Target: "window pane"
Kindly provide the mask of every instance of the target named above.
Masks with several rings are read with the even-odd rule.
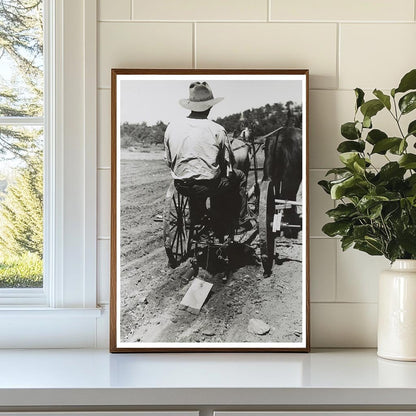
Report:
[[[43,19],[42,0],[0,0],[0,117],[11,116],[15,117],[38,116],[43,115],[43,73],[44,69],[43,48]]]
[[[24,127],[0,126],[0,288],[28,288],[42,287],[43,283],[43,151],[43,127]]]

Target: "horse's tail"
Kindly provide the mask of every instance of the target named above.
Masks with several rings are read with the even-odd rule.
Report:
[[[263,170],[263,180],[272,180],[274,176],[274,173],[276,169],[276,161],[274,155],[276,155],[278,138],[279,132],[276,134],[271,136],[267,136],[265,139],[264,150],[265,154]]]
[[[291,194],[294,192],[292,187],[297,188],[301,179],[302,165],[302,137],[300,128],[290,127],[280,131],[277,140],[278,144],[276,161],[277,169],[275,177],[277,181],[277,191],[280,192],[286,197],[287,192]],[[279,181],[282,184],[279,186]]]

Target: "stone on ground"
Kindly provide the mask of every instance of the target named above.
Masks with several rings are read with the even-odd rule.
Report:
[[[268,324],[263,321],[259,319],[253,319],[255,318],[251,319],[250,320],[248,326],[248,331],[255,334],[259,335],[263,335],[268,334],[271,328]]]

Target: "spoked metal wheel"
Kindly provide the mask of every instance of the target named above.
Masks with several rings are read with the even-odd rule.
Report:
[[[164,224],[163,231],[165,249],[168,257],[169,265],[174,268],[187,259],[189,253],[190,245],[191,223],[190,219],[189,198],[178,193],[173,183],[172,182],[166,194],[163,220]]]
[[[274,259],[275,241],[275,235],[273,232],[273,221],[275,209],[274,187],[270,181],[263,181],[261,185],[260,191],[259,214],[258,218],[259,236],[261,259],[264,271],[264,276],[270,276],[271,274]]]

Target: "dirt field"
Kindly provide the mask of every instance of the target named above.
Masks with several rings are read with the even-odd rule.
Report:
[[[162,222],[158,221],[163,212],[164,197],[170,181],[170,174],[162,159],[164,154],[158,152],[126,152],[122,154],[121,167],[121,340],[127,342],[302,342],[302,306],[301,257],[302,253],[301,234],[298,240],[279,239],[276,243],[276,249],[282,261],[282,265],[274,265],[272,277],[263,278],[262,268],[251,261],[234,271],[226,282],[219,275],[212,275],[200,268],[198,277],[213,284],[213,288],[199,315],[179,309],[179,304],[191,283],[183,282],[183,275],[190,265],[184,264],[173,270],[168,267],[166,254],[163,247]],[[248,323],[251,318],[261,319],[271,327],[266,335],[257,335],[248,331]]]

